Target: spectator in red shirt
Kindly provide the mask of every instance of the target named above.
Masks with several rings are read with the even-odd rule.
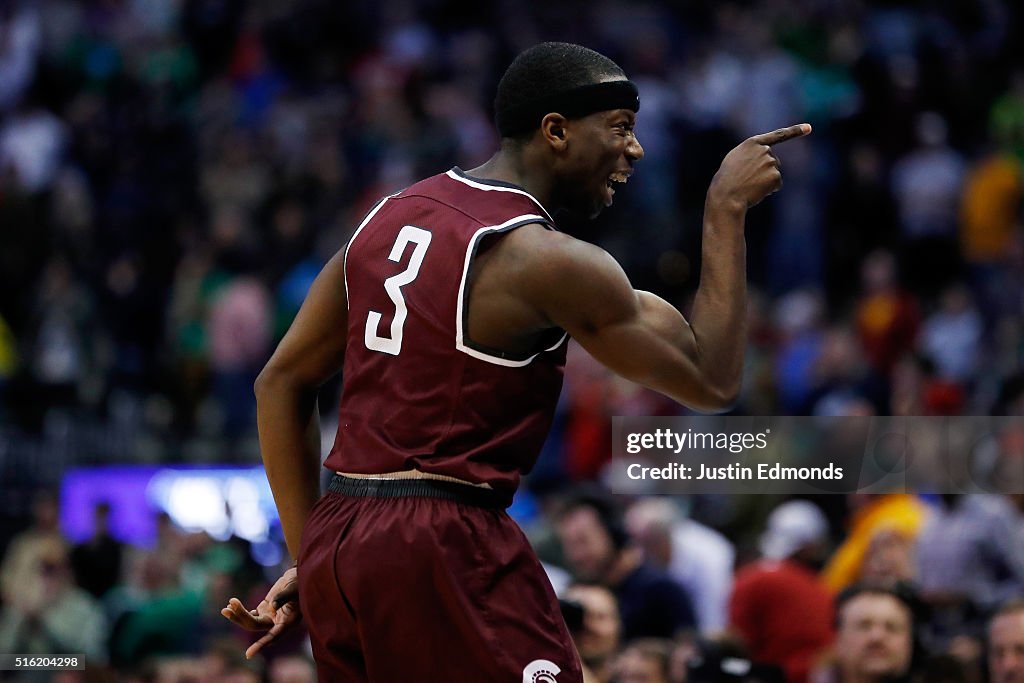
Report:
[[[805,683],[816,656],[831,645],[834,637],[832,596],[818,578],[816,568],[827,550],[828,526],[823,513],[812,503],[802,500],[783,503],[769,515],[767,528],[760,540],[762,559],[747,566],[737,573],[729,610],[730,625],[745,641],[753,661],[780,666],[791,683]]]

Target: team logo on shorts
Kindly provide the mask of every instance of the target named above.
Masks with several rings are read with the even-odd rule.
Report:
[[[523,683],[558,683],[556,677],[562,670],[550,660],[539,659],[531,662],[523,669]]]

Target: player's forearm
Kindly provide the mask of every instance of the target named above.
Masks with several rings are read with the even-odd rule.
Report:
[[[258,432],[262,457],[281,520],[287,546],[292,557],[297,559],[302,531],[310,510],[319,497],[320,437],[315,388],[300,386],[285,373],[268,368],[260,376],[256,384]]]
[[[746,247],[743,233],[746,210],[735,203],[717,199],[710,191],[704,215],[701,277],[690,318],[691,326],[697,347],[698,365],[703,379],[714,392],[720,403],[719,408],[727,408],[733,403],[740,390],[746,337]]]
[[[710,383],[723,400],[722,408],[727,407],[739,393],[746,339],[746,289],[744,225],[746,211],[780,188],[782,181],[778,160],[770,147],[807,134],[812,130],[810,124],[798,124],[747,138],[726,155],[710,185],[705,206],[702,275],[691,318],[702,380]]]

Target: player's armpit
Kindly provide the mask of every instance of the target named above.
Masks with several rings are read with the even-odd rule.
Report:
[[[557,233],[549,233],[532,239],[531,254],[515,283],[552,324],[563,328],[600,362],[621,376],[660,392],[694,409],[712,412],[727,409],[735,398],[737,382],[723,383],[715,379],[718,375],[709,369],[693,331],[677,309],[655,295],[633,289],[621,267],[607,252],[588,243]]]

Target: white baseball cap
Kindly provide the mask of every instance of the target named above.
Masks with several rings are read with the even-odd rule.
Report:
[[[770,559],[786,559],[803,547],[813,543],[826,541],[828,537],[828,522],[824,515],[816,505],[805,500],[795,500],[784,503],[776,508],[769,516],[765,532],[761,535],[759,544],[762,555]]]

